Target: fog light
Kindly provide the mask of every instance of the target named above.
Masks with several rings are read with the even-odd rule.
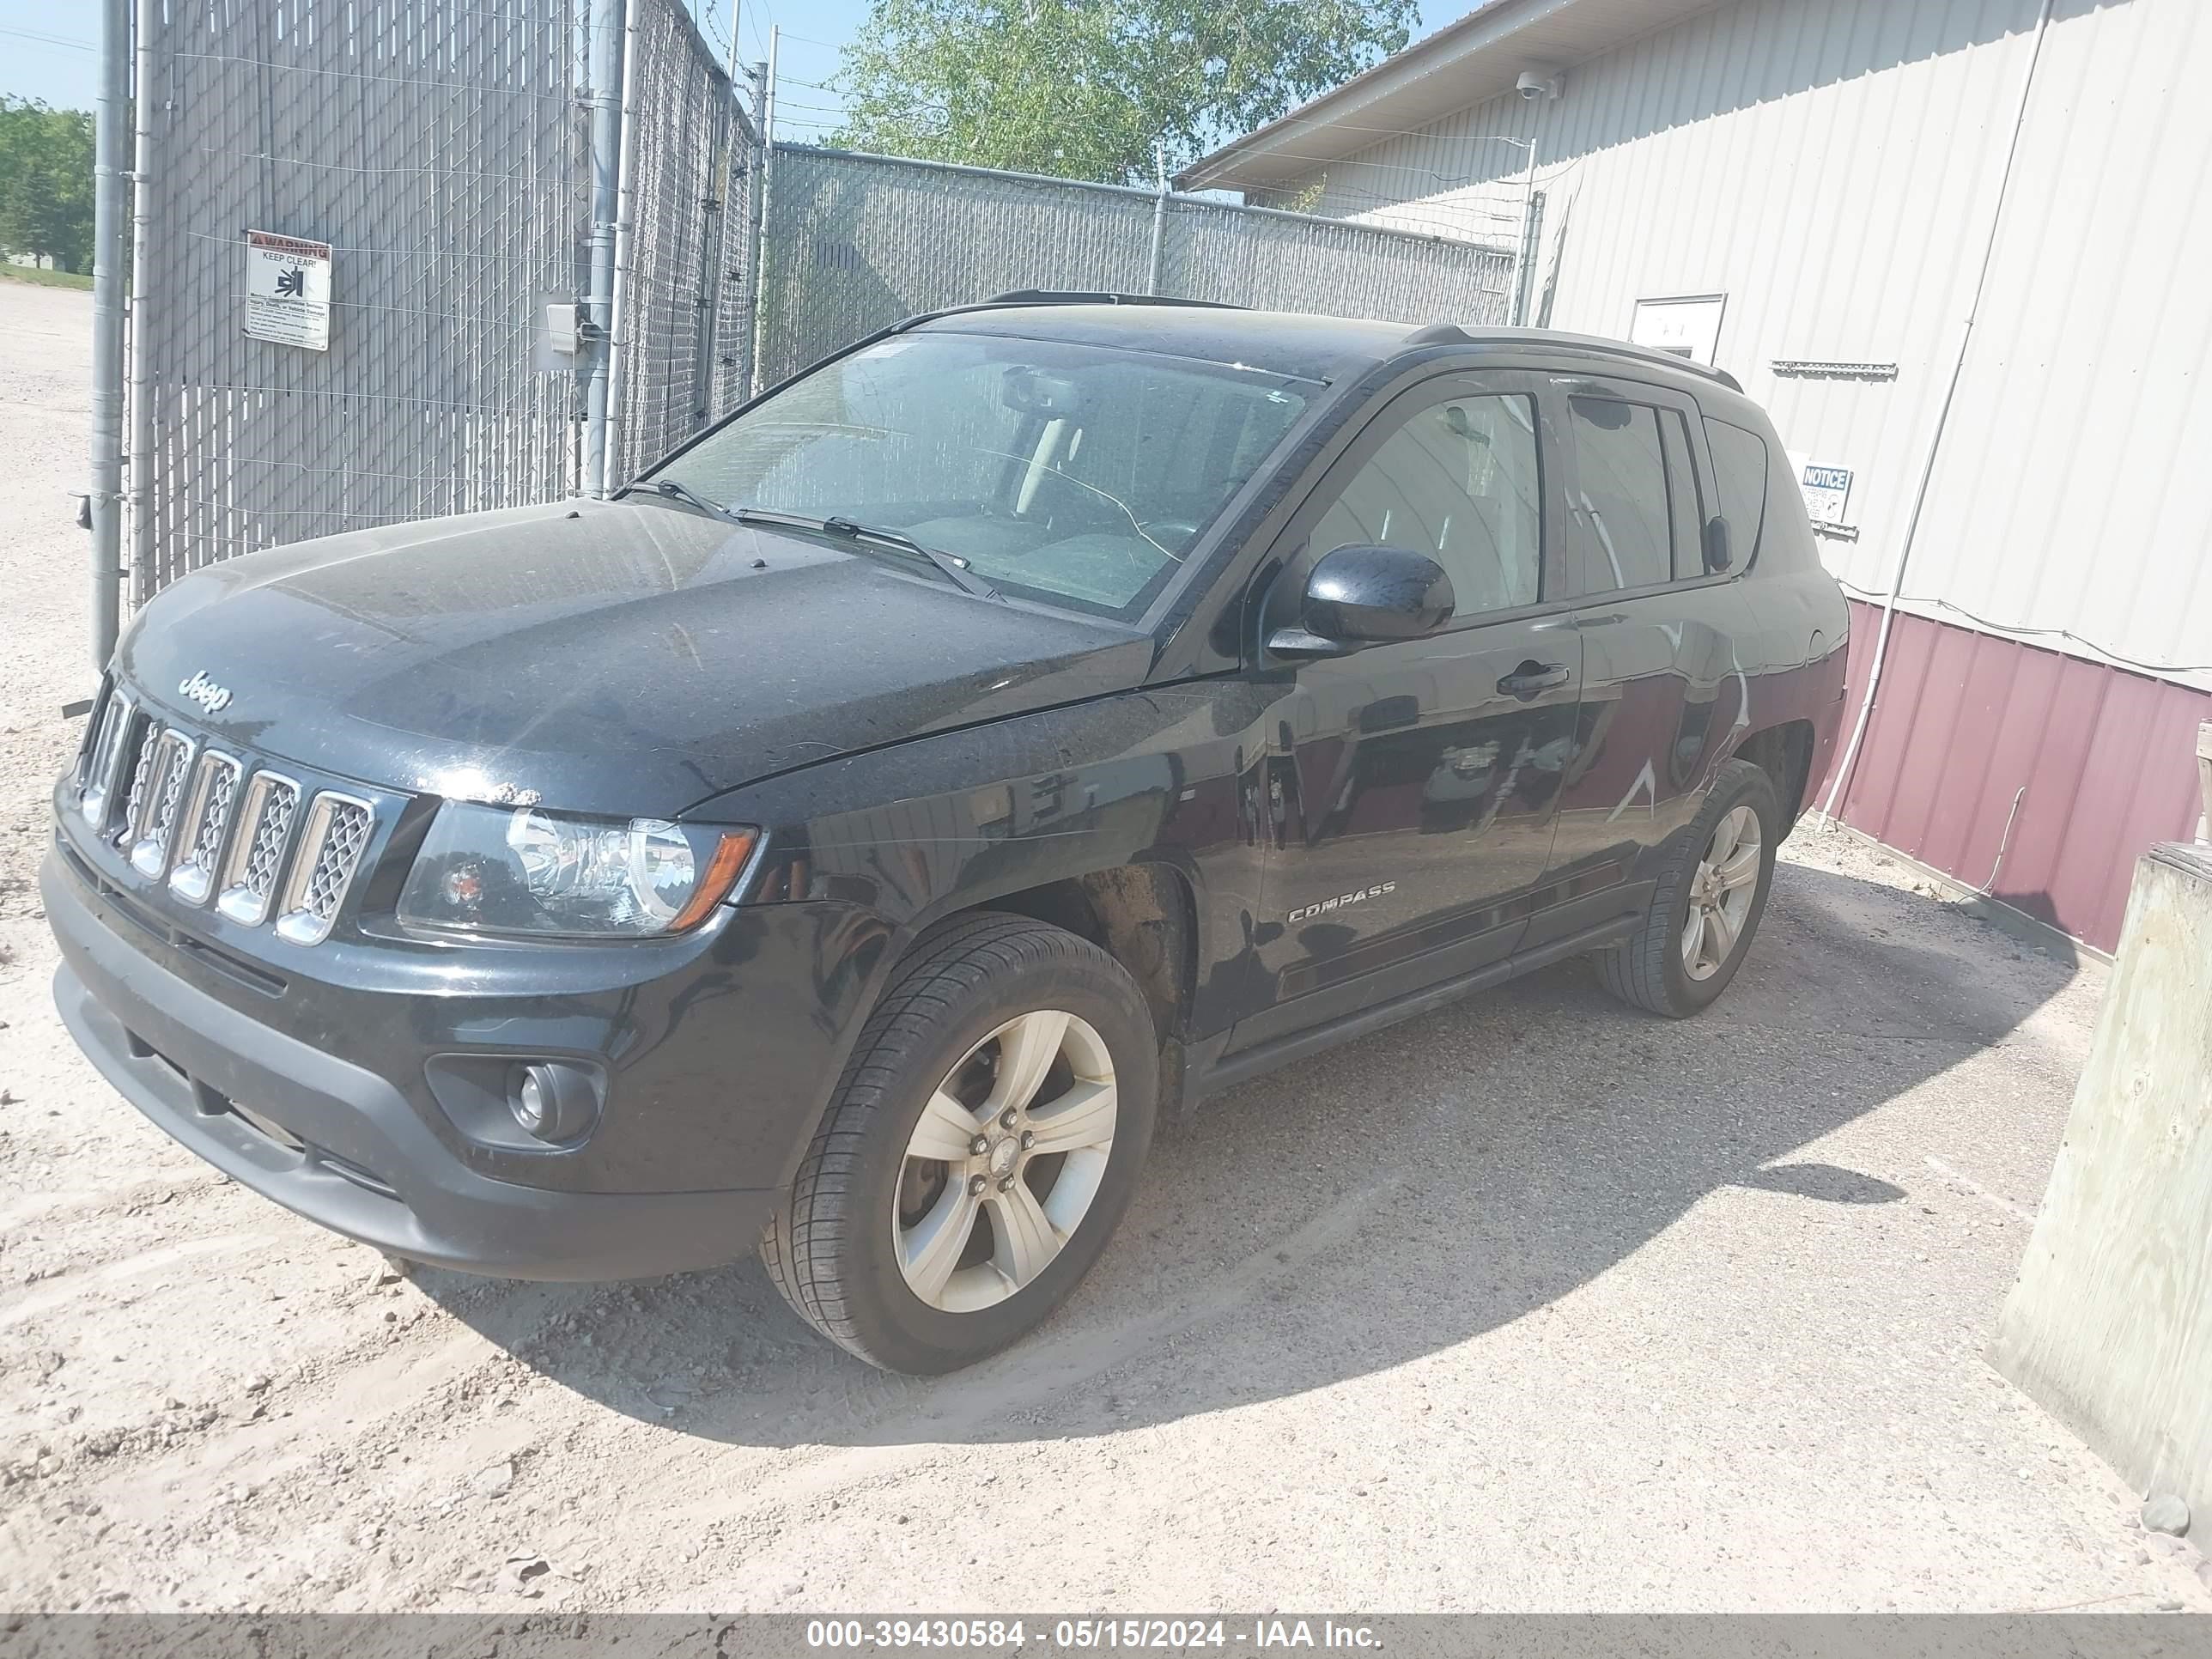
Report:
[[[508,1104],[516,1121],[532,1137],[553,1145],[571,1140],[583,1133],[590,1126],[596,1109],[596,1095],[590,1081],[579,1069],[555,1063],[538,1062],[514,1066],[509,1078]]]

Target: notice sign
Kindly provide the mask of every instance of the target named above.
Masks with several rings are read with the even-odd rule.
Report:
[[[328,349],[332,252],[331,245],[256,230],[247,230],[247,280],[244,332],[250,337],[319,351]]]
[[[1808,514],[1815,524],[1847,525],[1846,510],[1853,474],[1850,469],[1808,462],[1801,466],[1801,488]]]

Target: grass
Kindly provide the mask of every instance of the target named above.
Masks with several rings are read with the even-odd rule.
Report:
[[[42,286],[90,290],[94,279],[90,273],[75,273],[0,262],[0,278]]]

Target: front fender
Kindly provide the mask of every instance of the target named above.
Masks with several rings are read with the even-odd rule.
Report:
[[[744,902],[756,904],[831,899],[871,910],[891,930],[894,961],[920,933],[947,915],[1043,885],[1147,862],[1170,866],[1191,891],[1200,975],[1221,939],[1242,940],[1261,858],[1252,809],[1270,711],[1285,686],[1226,677],[1144,689],[830,760],[703,801],[686,817],[761,824],[766,832],[762,863]]]

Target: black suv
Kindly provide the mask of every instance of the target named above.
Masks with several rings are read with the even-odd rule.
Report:
[[[603,1279],[720,1265],[757,1243],[791,1304],[854,1354],[906,1371],[951,1370],[1014,1340],[1070,1292],[1123,1213],[1159,1114],[1448,999],[1578,952],[1630,1003],[1683,1017],[1729,984],[1759,921],[1776,853],[1836,737],[1847,623],[1771,423],[1726,376],[1632,346],[1544,332],[1392,325],[1091,297],[1024,295],[902,323],[752,402],[619,496],[368,530],[204,568],[150,603],[119,647],[76,766],[58,784],[44,897],[64,954],[56,996],[76,1040],[137,1106],[210,1163],[310,1218],[397,1255],[490,1274]]]

